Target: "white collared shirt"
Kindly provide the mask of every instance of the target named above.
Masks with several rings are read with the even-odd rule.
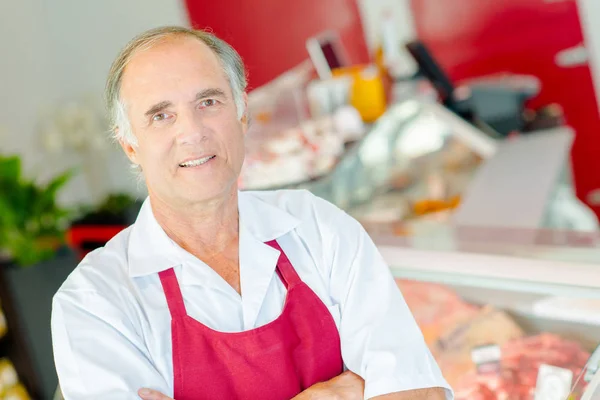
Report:
[[[275,192],[239,192],[240,233],[239,237],[241,296],[207,265],[181,248],[170,239],[155,220],[148,199],[144,204],[134,225],[120,233],[104,247],[89,254],[69,277],[53,299],[52,330],[55,360],[61,386],[66,400],[95,399],[139,399],[136,393],[140,387],[151,387],[173,397],[173,373],[170,316],[158,272],[175,267],[188,315],[213,329],[226,332],[237,332],[259,327],[277,318],[282,310],[286,292],[275,271],[279,252],[263,242],[277,239],[301,278],[314,291],[330,310],[340,332],[342,353],[345,366],[365,379],[365,398],[406,390],[430,387],[447,387],[447,398],[451,400],[452,394],[429,350],[388,268],[372,242],[359,223],[337,208],[305,191],[279,191]]]

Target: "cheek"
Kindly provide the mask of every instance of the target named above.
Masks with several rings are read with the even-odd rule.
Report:
[[[144,164],[146,164],[146,169],[150,169],[155,168],[167,161],[173,144],[158,137],[153,138],[148,135],[143,142],[139,142],[139,152]]]
[[[230,136],[228,146],[236,164],[242,164],[245,153],[245,136],[243,130],[239,124],[231,128],[232,135]]]

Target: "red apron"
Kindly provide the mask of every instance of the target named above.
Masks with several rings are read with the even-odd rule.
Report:
[[[266,243],[281,252],[277,265],[276,272],[288,291],[282,313],[277,319],[263,326],[247,331],[232,333],[219,332],[211,329],[187,315],[179,285],[173,268],[159,273],[171,315],[174,391],[174,400],[223,399],[243,399],[288,400],[316,383],[328,380],[342,373],[343,367],[339,334],[335,323],[327,307],[309,287],[301,280],[287,257],[276,241]]]

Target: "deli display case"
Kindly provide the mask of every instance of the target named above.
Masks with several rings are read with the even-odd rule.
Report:
[[[256,177],[245,182],[262,182],[257,186],[247,185],[244,189],[306,189],[340,207],[361,222],[387,262],[428,344],[459,400],[495,399],[536,400],[600,399],[596,373],[600,363],[600,258],[600,235],[596,218],[574,195],[570,179],[569,154],[573,133],[567,126],[502,140],[489,136],[434,102],[411,99],[392,106],[359,140],[346,144],[328,170],[321,169],[317,176],[305,172],[313,168],[309,157],[297,157],[307,164],[293,165],[294,179],[285,180],[285,168],[281,170],[275,185]],[[289,152],[263,158],[268,163],[280,157],[290,165],[295,161]],[[309,146],[311,141],[296,141]]]
[[[499,228],[460,228],[438,227],[442,233],[428,241],[426,236],[414,240],[383,234],[371,235],[391,269],[406,300],[445,376],[456,392],[457,399],[580,399],[592,380],[599,366],[600,322],[600,250],[597,246],[600,237],[594,233],[547,231],[522,231]]]

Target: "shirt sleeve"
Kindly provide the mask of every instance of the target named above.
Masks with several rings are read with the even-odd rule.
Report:
[[[361,376],[365,381],[365,399],[396,392],[425,388],[440,387],[446,389],[446,399],[453,399],[452,390],[445,380],[422,335],[388,267],[369,236],[358,222],[342,211],[338,209],[332,213],[330,243],[325,243],[326,262],[331,266],[331,282],[330,291],[332,300],[339,304],[341,311],[340,333],[343,359],[347,368]]]
[[[142,339],[133,325],[132,319],[112,301],[93,291],[61,291],[54,297],[51,324],[55,363],[59,379],[59,383],[65,400],[88,400],[92,399],[139,400],[137,392],[141,387],[149,387],[160,391],[172,397],[172,390],[165,380],[153,365]]]

